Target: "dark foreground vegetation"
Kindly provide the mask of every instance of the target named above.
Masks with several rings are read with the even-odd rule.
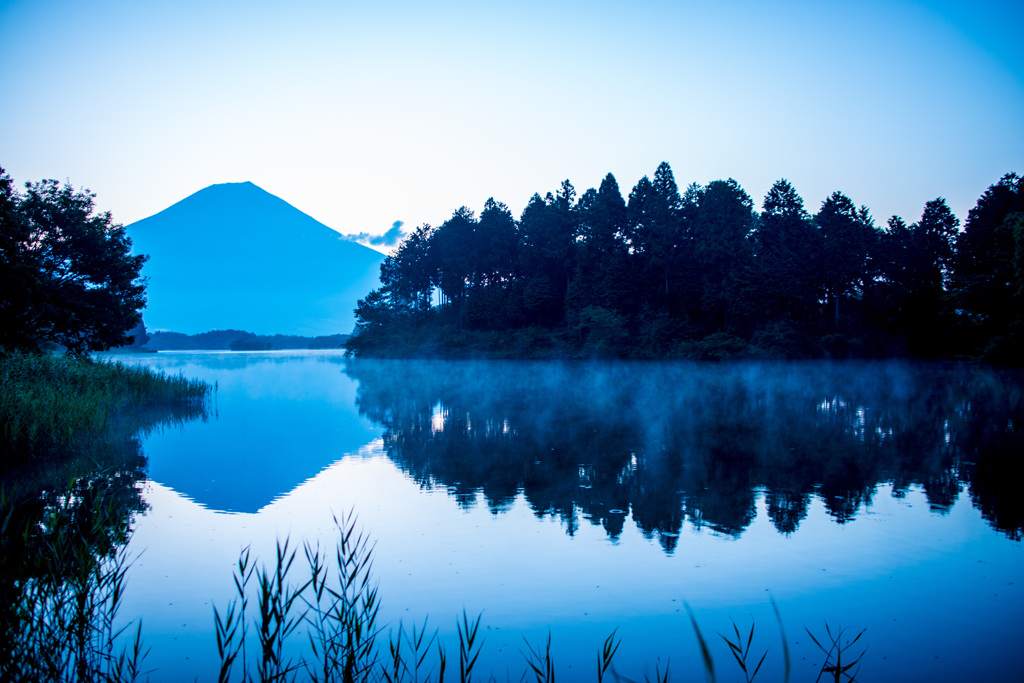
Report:
[[[384,624],[378,621],[380,597],[372,572],[372,544],[350,515],[338,520],[339,540],[333,549],[305,543],[300,554],[287,543],[279,543],[271,564],[261,564],[244,549],[235,570],[236,599],[229,605],[214,606],[215,643],[220,659],[217,681],[324,681],[359,682],[495,681],[497,676],[476,666],[486,643],[479,616],[472,620],[465,613],[457,624],[457,644],[448,649],[426,625]],[[46,521],[44,553],[22,560],[22,571],[12,583],[5,572],[5,588],[19,590],[18,600],[2,604],[3,656],[0,673],[5,681],[131,681],[149,678],[145,663],[148,650],[143,623],[119,618],[129,560],[123,550],[138,501],[117,489],[80,481],[68,494],[53,503]],[[666,681],[679,669],[702,670],[713,680],[717,661],[693,613],[689,614],[698,645],[681,666],[660,661],[640,679],[620,674],[614,660],[622,640],[614,632],[595,646],[594,681]],[[775,608],[779,634],[755,637],[755,624],[719,635],[727,648],[726,667],[738,666],[744,680],[755,681],[769,655],[779,660],[789,682],[792,662],[781,616]],[[865,649],[861,641],[864,631],[834,630],[826,624],[820,633],[806,632],[820,650],[819,680],[855,681]],[[513,680],[553,683],[559,670],[550,634],[544,643],[523,642],[523,673]],[[9,520],[17,511],[3,500],[4,520]]]
[[[132,666],[141,653],[112,649],[119,636],[114,623],[123,593],[125,566],[123,552],[136,514],[146,509],[141,493],[147,463],[140,451],[138,434],[159,425],[184,421],[205,415],[210,386],[180,377],[168,377],[118,364],[68,357],[15,352],[0,354],[0,483],[0,679],[6,681],[127,680],[139,673]]]
[[[839,191],[827,197],[812,216],[791,184],[781,179],[768,192],[758,213],[750,196],[733,180],[720,180],[679,191],[668,163],[661,163],[651,180],[642,177],[625,201],[612,174],[580,196],[567,180],[555,194],[534,195],[517,221],[502,203],[489,199],[479,217],[463,206],[439,227],[420,226],[381,267],[381,286],[358,303],[356,334],[345,346],[362,356],[727,358],[890,357],[976,357],[998,363],[1024,363],[1024,179],[1013,173],[1003,177],[980,197],[963,226],[941,197],[927,203],[919,220],[911,224],[894,215],[880,227],[867,210]]]
[[[210,388],[202,382],[156,375],[144,369],[89,360],[89,353],[132,343],[131,329],[140,324],[146,283],[139,276],[145,257],[131,254],[131,241],[109,213],[94,214],[93,194],[52,180],[27,184],[24,194],[16,191],[10,177],[0,168],[0,503],[0,681],[124,680],[136,677],[140,650],[114,652],[116,614],[122,597],[125,566],[122,553],[135,514],[145,509],[140,484],[145,478],[145,460],[140,451],[138,434],[157,425],[203,416]],[[62,350],[60,358],[47,352]]]
[[[279,541],[273,563],[259,567],[247,548],[243,550],[235,571],[236,599],[222,611],[215,606],[216,642],[221,661],[218,681],[236,680],[383,681],[390,683],[455,680],[461,682],[498,680],[495,673],[478,670],[477,663],[485,643],[480,616],[472,620],[464,612],[457,624],[458,650],[449,652],[427,625],[381,624],[378,620],[380,596],[372,574],[372,542],[357,528],[353,514],[334,519],[340,535],[336,547],[328,550],[305,542],[300,553]],[[865,651],[860,641],[865,631],[834,630],[826,624],[823,633],[806,632],[822,653],[818,680],[854,681]],[[732,632],[719,636],[728,647],[730,666],[737,665],[747,683],[756,679],[770,651],[760,642],[754,647],[755,625],[742,631],[735,624]],[[524,642],[522,676],[503,675],[505,679],[554,683],[558,671],[550,633],[545,643]],[[617,671],[613,662],[621,641],[613,631],[602,644],[595,643],[594,680],[635,681]],[[702,669],[714,681],[716,661],[692,611],[687,607],[698,645],[686,669]],[[773,603],[781,640],[776,656],[783,661],[784,680],[790,681],[791,659],[782,619]],[[643,674],[643,681],[670,681],[669,660],[659,660],[653,673]]]
[[[94,213],[94,194],[51,179],[27,184],[24,194],[17,191],[10,177],[0,167],[0,349],[31,351],[58,348],[75,357],[132,343],[129,331],[141,321],[141,310],[145,304],[145,283],[139,274],[147,257],[131,254],[131,242],[122,226],[113,222],[111,213]]]
[[[102,445],[112,430],[143,426],[153,411],[187,411],[204,403],[211,389],[205,383],[187,378],[158,375],[144,368],[135,368],[112,362],[101,362],[49,355],[14,352],[0,355],[0,421],[3,425],[3,438],[0,442],[2,471],[47,459],[65,459],[71,453],[91,450],[94,445]]]

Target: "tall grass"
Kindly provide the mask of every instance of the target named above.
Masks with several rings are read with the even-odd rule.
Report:
[[[494,673],[480,672],[477,665],[484,646],[480,615],[473,619],[465,613],[456,621],[458,654],[453,654],[450,675],[446,648],[424,623],[409,630],[401,623],[389,630],[378,621],[380,602],[377,585],[372,578],[372,545],[357,527],[353,513],[334,519],[340,535],[337,548],[330,558],[318,545],[303,544],[306,569],[298,580],[289,577],[303,565],[288,541],[277,543],[273,565],[256,567],[247,547],[242,551],[235,573],[236,595],[223,613],[214,606],[217,647],[221,660],[219,681],[259,682],[304,680],[322,682],[443,683],[447,678],[463,683],[498,680]],[[853,658],[848,653],[864,633],[843,641],[846,631],[833,632],[826,623],[824,638],[807,632],[825,655],[817,680],[854,681],[863,652]],[[755,650],[755,626],[743,631],[734,622],[732,632],[721,636],[744,682],[756,681],[769,654],[768,648]],[[599,681],[668,683],[673,673],[669,660],[657,663],[654,673],[637,680],[618,671],[613,662],[622,641],[614,631],[598,648],[594,678]],[[558,675],[551,635],[538,646],[524,640],[522,676],[515,680],[554,683]],[[721,671],[691,609],[687,608],[701,654],[693,666],[713,682]],[[784,681],[790,681],[791,658],[780,614],[772,602],[782,641]]]
[[[332,555],[317,544],[303,544],[303,552],[309,572],[308,577],[298,583],[291,582],[289,576],[298,554],[287,541],[277,543],[274,563],[271,567],[253,565],[248,548],[243,550],[235,571],[236,597],[223,613],[214,608],[218,652],[221,660],[219,680],[223,683],[234,679],[233,673],[239,671],[238,680],[281,681],[294,679],[302,671],[310,681],[347,682],[378,680],[382,675],[378,642],[380,631],[377,621],[379,606],[377,587],[372,581],[372,549],[367,536],[357,530],[353,514],[335,520],[340,537]],[[398,654],[392,664],[392,675],[399,676],[408,668],[402,665]],[[292,647],[295,633],[301,633],[307,647]],[[401,641],[392,642],[392,654],[401,652]],[[248,647],[250,635],[256,640],[255,647]]]
[[[113,422],[126,419],[129,412],[173,404],[177,406],[197,406],[205,403],[211,389],[205,383],[180,376],[165,376],[140,367],[130,367],[120,363],[16,352],[0,355],[0,462],[5,468],[34,458],[57,457],[80,445],[83,440],[98,438]]]
[[[143,654],[141,621],[133,630],[117,626],[128,564],[124,552],[135,514],[146,508],[138,485],[145,477],[145,459],[139,449],[138,432],[161,424],[205,415],[210,387],[183,377],[168,377],[117,363],[18,353],[0,353],[0,681],[129,681],[140,677]]]
[[[433,683],[499,680],[494,673],[479,670],[478,663],[485,644],[480,618],[463,614],[457,622],[457,651],[450,655],[428,624],[390,627],[379,622],[380,597],[372,570],[373,546],[350,513],[335,520],[340,538],[330,553],[318,544],[303,543],[301,555],[287,540],[278,543],[270,565],[260,565],[248,548],[243,550],[234,571],[235,597],[225,609],[213,608],[219,670],[208,672],[223,683],[304,681],[350,683]],[[142,620],[121,626],[118,614],[125,591],[128,564],[124,549],[131,523],[122,506],[94,482],[78,482],[78,486],[49,507],[34,532],[40,539],[33,552],[5,558],[20,565],[15,572],[5,572],[3,603],[0,610],[0,681],[132,681],[147,677]],[[852,653],[864,631],[850,638],[845,630],[834,631],[826,624],[824,638],[807,631],[824,656],[817,680],[854,682],[864,652]],[[617,670],[614,661],[622,640],[613,632],[598,648],[593,678],[599,681],[668,683],[680,667],[659,659],[653,673],[635,679]],[[565,673],[575,680],[590,673],[562,671],[557,667],[551,634],[537,646],[525,641],[523,673],[517,680],[507,674],[501,679],[553,683]],[[770,652],[754,646],[754,625],[744,631],[734,624],[732,633],[722,636],[744,681],[755,681]],[[700,651],[685,668],[714,682],[722,673],[692,611],[687,607]],[[0,536],[9,537],[15,513],[0,495]],[[779,617],[786,682],[790,679],[789,651]]]

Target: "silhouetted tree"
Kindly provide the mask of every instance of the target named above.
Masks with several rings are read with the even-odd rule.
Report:
[[[920,221],[909,227],[896,215],[890,219],[886,231],[880,235],[879,258],[881,265],[882,280],[876,287],[882,294],[881,298],[891,307],[890,317],[895,320],[897,333],[906,337],[911,352],[915,355],[935,355],[943,350],[936,345],[944,336],[943,311],[945,307],[946,285],[951,271],[954,248],[959,222],[941,197],[926,204]]]
[[[666,305],[670,291],[670,282],[678,264],[683,202],[670,167],[667,162],[662,162],[656,170],[653,183],[644,176],[630,194],[627,210],[629,222],[629,240],[640,263],[639,268],[644,274],[644,283],[650,286],[652,294],[660,289],[662,306]]]
[[[446,300],[455,306],[459,329],[463,327],[463,318],[465,297],[468,283],[477,279],[478,268],[476,264],[478,259],[475,215],[466,207],[461,207],[437,229],[431,244],[439,270],[438,284]]]
[[[894,216],[885,230],[877,230],[869,212],[838,191],[829,196],[812,219],[791,183],[779,179],[766,194],[760,215],[736,180],[717,180],[705,186],[691,183],[681,195],[668,163],[661,163],[651,179],[641,178],[625,202],[613,174],[578,198],[569,180],[554,194],[534,194],[517,222],[504,204],[488,199],[478,219],[464,206],[436,230],[422,226],[382,265],[382,291],[359,302],[359,317],[361,340],[347,347],[364,352],[378,342],[398,353],[414,352],[414,346],[459,354],[469,349],[506,355],[591,354],[725,358],[751,353],[793,357],[822,354],[867,355],[908,352],[914,355],[985,354],[992,359],[1012,360],[1024,329],[1024,194],[1019,176],[1007,175],[978,201],[963,233],[957,234],[958,221],[942,198],[927,203],[919,221],[909,226]],[[440,307],[432,305],[438,288]]]
[[[760,308],[767,322],[782,320],[805,321],[811,317],[818,303],[819,296],[816,257],[821,250],[820,237],[804,207],[804,202],[787,180],[781,179],[774,184],[765,197],[755,237]]]
[[[131,254],[131,242],[121,225],[113,223],[110,213],[94,214],[93,194],[50,180],[26,184],[26,194],[19,197],[6,173],[0,168],[0,285],[0,347],[37,350],[47,342],[64,346],[69,354],[78,355],[132,343],[127,332],[140,322],[146,288],[139,272],[147,257]]]
[[[430,309],[438,268],[429,247],[433,230],[429,224],[424,224],[412,232],[402,243],[391,260],[394,262],[390,274],[390,280],[386,280],[382,264],[382,283],[391,287],[394,295],[407,299],[411,308],[418,313],[423,313]]]
[[[838,328],[841,312],[840,300],[862,295],[865,282],[868,277],[868,256],[873,246],[875,231],[866,209],[859,211],[849,197],[838,191],[827,197],[815,218],[815,222],[820,232],[823,247],[821,255],[822,259],[824,288],[828,304],[831,308],[834,328]]]
[[[507,206],[489,197],[474,230],[475,239],[476,264],[467,314],[473,327],[484,328],[503,327],[516,316],[509,305],[508,298],[517,266],[516,259],[518,237],[516,223]]]
[[[742,284],[751,263],[752,251],[748,237],[755,225],[752,200],[734,179],[713,181],[700,193],[693,227],[694,255],[700,269],[703,290],[702,309],[716,329],[727,329],[735,320],[736,314],[743,311],[745,302],[740,300]]]
[[[551,326],[559,324],[564,320],[566,295],[575,266],[577,223],[574,210],[575,190],[567,179],[554,196],[549,192],[544,200],[536,193],[524,210],[519,225],[520,244],[519,257],[523,303],[527,315],[523,318],[530,323]]]
[[[997,183],[989,187],[968,214],[964,230],[957,238],[953,277],[955,304],[970,331],[972,344],[975,350],[984,352],[995,360],[1021,362],[1024,358],[1021,350],[1024,333],[1024,259],[1024,178],[1012,173],[1006,175]]]
[[[626,205],[614,176],[610,173],[605,176],[598,190],[590,189],[581,196],[576,208],[579,219],[579,240],[577,246],[576,270],[567,296],[567,311],[583,342],[589,328],[601,328],[601,339],[621,338],[625,333],[624,316],[633,311],[632,298],[634,281],[631,277],[627,240]]]

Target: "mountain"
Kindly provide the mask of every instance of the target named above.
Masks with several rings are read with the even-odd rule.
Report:
[[[354,325],[353,311],[358,300],[379,285],[380,253],[344,239],[340,234],[250,182],[211,185],[156,214],[127,226],[134,252],[150,255],[142,273],[149,278],[144,323],[149,329],[191,333],[233,328],[260,334],[284,334],[314,336],[350,332]]]

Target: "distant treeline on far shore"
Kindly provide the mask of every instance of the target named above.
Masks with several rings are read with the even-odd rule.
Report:
[[[144,327],[140,326],[130,332],[136,338],[132,345],[121,350],[140,351],[198,350],[258,351],[267,350],[324,349],[340,349],[348,338],[347,334],[340,334],[311,337],[292,335],[259,335],[249,332],[237,330],[217,330],[191,335],[167,331],[159,331],[147,332]]]
[[[625,200],[613,175],[578,197],[569,180],[547,196],[534,195],[517,221],[505,204],[489,199],[478,217],[464,206],[439,226],[421,225],[381,267],[381,286],[358,303],[356,332],[345,347],[361,356],[727,358],[908,357],[933,358],[970,357],[997,363],[1024,363],[1024,179],[1011,172],[987,189],[962,224],[941,197],[928,202],[914,223],[893,215],[880,226],[868,210],[837,190],[811,214],[790,182],[777,180],[759,208],[735,180],[718,180],[679,191],[668,163],[661,163],[652,179],[642,177]]]

